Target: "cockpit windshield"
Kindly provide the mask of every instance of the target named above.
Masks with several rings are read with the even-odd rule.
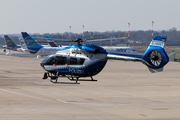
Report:
[[[40,62],[43,63],[47,62],[47,61],[50,57],[51,56],[53,55],[49,55],[47,56]]]
[[[41,64],[48,65],[53,65],[54,63],[54,55],[48,55],[48,56],[44,58],[41,62]]]
[[[47,65],[53,65],[55,63],[54,56],[53,56],[49,58],[46,64]]]

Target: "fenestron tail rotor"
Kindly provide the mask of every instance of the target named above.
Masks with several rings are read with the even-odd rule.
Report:
[[[161,55],[158,51],[154,50],[152,51],[148,54],[148,59],[151,65],[155,66],[159,66],[161,63]]]

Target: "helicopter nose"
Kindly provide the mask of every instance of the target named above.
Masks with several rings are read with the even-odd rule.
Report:
[[[44,69],[44,63],[41,62],[40,64],[42,68],[43,67]]]

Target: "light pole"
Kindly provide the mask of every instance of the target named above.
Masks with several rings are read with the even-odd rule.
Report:
[[[70,29],[69,36],[69,40],[71,40],[71,26],[69,26],[69,31]]]
[[[129,28],[128,33],[128,46],[130,46],[130,23],[128,21],[128,30]]]
[[[83,27],[83,41],[84,39],[84,25],[82,25]]]
[[[70,29],[69,36],[69,40],[71,40],[71,26],[69,26],[69,31]],[[70,41],[70,45],[71,47],[71,43]]]
[[[152,40],[153,38],[153,27],[154,21],[152,21]]]

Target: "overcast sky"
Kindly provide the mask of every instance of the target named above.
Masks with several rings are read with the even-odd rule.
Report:
[[[130,30],[148,30],[152,29],[152,21],[154,21],[154,30],[168,30],[175,27],[180,31],[180,0],[0,0],[0,34],[6,34],[19,33],[23,31],[30,33],[55,33],[59,32],[61,33],[65,32],[69,32],[69,25],[73,28],[70,30],[75,33],[82,33],[83,29],[82,25],[84,25],[84,31],[98,31],[102,32],[115,30],[116,31],[120,30],[123,31],[128,31],[128,21],[130,24]]]

